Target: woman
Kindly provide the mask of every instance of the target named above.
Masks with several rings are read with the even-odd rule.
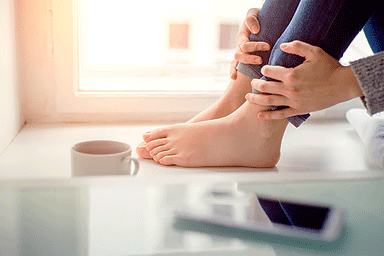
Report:
[[[269,112],[272,101],[267,101],[268,104],[252,104],[244,99],[244,95],[249,95],[251,88],[251,81],[258,78],[274,82],[270,78],[262,76],[262,69],[265,64],[290,68],[297,67],[304,62],[305,58],[282,51],[281,45],[296,40],[313,45],[324,50],[330,62],[329,72],[336,70],[344,70],[337,61],[343,54],[353,39],[376,10],[374,5],[360,5],[354,1],[338,0],[331,1],[289,0],[274,0],[265,2],[258,16],[261,29],[257,35],[251,34],[251,40],[265,42],[269,45],[271,50],[254,52],[263,58],[263,62],[257,65],[247,65],[239,64],[237,78],[231,82],[223,96],[211,107],[198,115],[187,123],[154,130],[143,134],[144,143],[137,148],[138,154],[143,157],[151,157],[162,165],[176,165],[189,167],[208,166],[229,166],[270,167],[276,165],[279,159],[281,143],[288,121],[297,127],[308,118],[308,114],[287,117],[287,121],[283,119],[273,120],[263,120],[256,117],[262,113]],[[356,94],[361,94],[361,90],[357,90]],[[287,107],[278,107],[278,111]]]

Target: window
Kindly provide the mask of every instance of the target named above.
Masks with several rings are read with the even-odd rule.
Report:
[[[98,120],[164,120],[187,119],[214,103],[226,88],[229,81],[229,64],[233,57],[237,31],[249,7],[261,6],[262,1],[246,0],[235,3],[238,8],[234,8],[233,2],[215,0],[187,1],[165,0],[160,2],[153,0],[137,2],[133,6],[130,1],[116,0],[66,0],[53,2],[53,41],[56,89],[55,100],[57,112],[65,116],[78,114],[81,121],[85,117]],[[355,54],[360,49],[355,47]]]
[[[236,46],[236,34],[248,8],[255,5],[254,1],[242,1],[233,6],[216,0],[195,1],[191,0],[184,1],[166,0],[160,2],[153,0],[138,2],[133,6],[129,1],[115,0],[78,0],[79,50],[79,90],[84,91],[99,91],[152,92],[164,92],[223,93],[229,81],[228,75],[229,65],[233,57],[233,52]],[[226,63],[226,71],[224,74],[221,67]]]
[[[189,47],[189,24],[169,24],[169,48],[174,49],[183,49],[187,50]]]
[[[63,118],[76,116],[75,120],[110,120],[165,121],[188,119],[211,105],[218,99],[229,83],[229,64],[233,57],[234,49],[220,48],[221,24],[232,24],[239,26],[250,6],[257,6],[257,1],[246,0],[236,4],[237,8],[233,8],[233,3],[216,0],[186,1],[167,0],[159,2],[154,0],[137,2],[133,6],[130,1],[116,0],[67,0],[53,2],[53,39],[55,74],[55,109]]]
[[[232,50],[236,48],[237,43],[236,39],[237,33],[239,29],[239,25],[237,24],[220,24],[220,38],[219,42],[220,46],[220,49],[230,49]]]

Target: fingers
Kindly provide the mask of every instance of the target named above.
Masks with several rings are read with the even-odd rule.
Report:
[[[237,51],[240,50],[243,52],[252,53],[250,52],[261,51],[265,51],[270,50],[270,46],[268,43],[264,42],[260,42],[250,41],[250,36],[251,32],[247,26],[243,25],[240,29],[240,30],[236,37],[239,48]]]
[[[234,60],[233,59],[230,65],[230,77],[232,80],[236,80],[237,76],[237,72],[236,68],[238,64],[238,61]]]
[[[244,64],[253,64],[260,65],[262,62],[262,58],[258,56],[249,54],[242,52],[236,52],[234,55],[234,59],[238,62],[240,62]]]
[[[259,105],[264,106],[287,106],[289,102],[288,98],[284,97],[286,96],[278,95],[267,95],[251,93],[248,93],[245,97],[248,102]]]
[[[274,79],[279,81],[283,81],[286,76],[290,74],[292,70],[291,68],[287,68],[280,66],[274,66],[266,65],[261,69],[261,73],[266,77]]]
[[[258,65],[262,64],[263,60],[262,58],[256,55],[252,55],[248,53],[250,52],[261,51],[266,51],[270,49],[270,45],[264,42],[249,42],[244,44],[243,49],[238,45],[236,51],[234,55],[234,59],[231,63],[230,70],[230,75],[231,79],[235,80],[237,76],[237,72],[236,68],[239,62],[246,64],[254,64]]]
[[[241,26],[239,31],[236,37],[237,42],[240,47],[244,45],[245,43],[250,42],[250,35],[251,33],[248,28],[245,24],[244,22],[242,26]]]
[[[256,51],[265,51],[270,49],[270,45],[264,42],[250,42],[249,38],[251,33],[255,34],[259,33],[260,29],[260,25],[257,17],[259,12],[261,10],[257,8],[253,8],[248,11],[248,12],[246,17],[237,35],[237,42],[239,47],[242,52],[248,52],[248,53]]]
[[[307,59],[313,57],[313,55],[317,55],[318,54],[322,51],[321,48],[296,40],[295,41],[288,43],[284,43],[280,45],[281,50],[287,53],[298,55]]]
[[[279,95],[266,95],[249,93],[246,96],[247,101],[254,104],[265,106],[288,106],[289,104],[289,99],[283,96]],[[303,114],[291,107],[289,107],[281,110],[267,111],[263,111],[258,114],[258,118],[265,120],[279,119],[283,119],[288,117]]]
[[[234,55],[234,59],[238,62],[240,62],[246,64],[254,64],[258,65],[262,64],[263,59],[259,56],[250,54],[249,53],[257,51],[265,51],[270,49],[270,48],[269,44],[262,42],[248,42],[241,46],[239,44]]]
[[[270,94],[274,94],[285,95],[283,91],[284,90],[283,86],[281,82],[275,82],[258,79],[254,79],[251,83],[252,87],[253,88],[258,91],[261,92]]]
[[[248,41],[250,42],[245,42],[241,45],[239,45],[242,51],[246,53],[250,53],[258,51],[266,51],[270,50],[270,46],[268,43],[260,41]]]
[[[254,55],[249,54],[258,51],[266,51],[270,50],[270,45],[265,42],[251,42],[249,38],[251,33],[256,34],[260,32],[260,24],[258,19],[258,15],[261,9],[257,8],[252,8],[248,10],[248,11],[245,19],[237,35],[237,43],[236,51],[234,57],[235,60],[231,62],[230,71],[230,76],[234,81],[237,77],[236,65],[240,62],[246,64],[253,64],[260,65],[263,61],[261,57]]]
[[[260,24],[257,17],[260,11],[260,9],[258,8],[252,8],[248,10],[245,20],[245,23],[249,30],[254,34],[255,34],[259,33],[260,29]]]

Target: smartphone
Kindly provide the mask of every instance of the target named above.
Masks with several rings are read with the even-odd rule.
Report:
[[[244,194],[240,196],[230,193],[212,191],[189,205],[184,205],[175,211],[175,217],[179,219],[200,222],[245,230],[291,237],[300,238],[330,242],[336,240],[339,236],[341,232],[345,215],[345,210],[336,206],[315,204],[304,202],[264,196],[253,194]]]

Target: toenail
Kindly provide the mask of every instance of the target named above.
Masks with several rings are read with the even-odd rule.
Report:
[[[151,134],[150,132],[147,132],[143,134],[143,139],[149,138]]]

